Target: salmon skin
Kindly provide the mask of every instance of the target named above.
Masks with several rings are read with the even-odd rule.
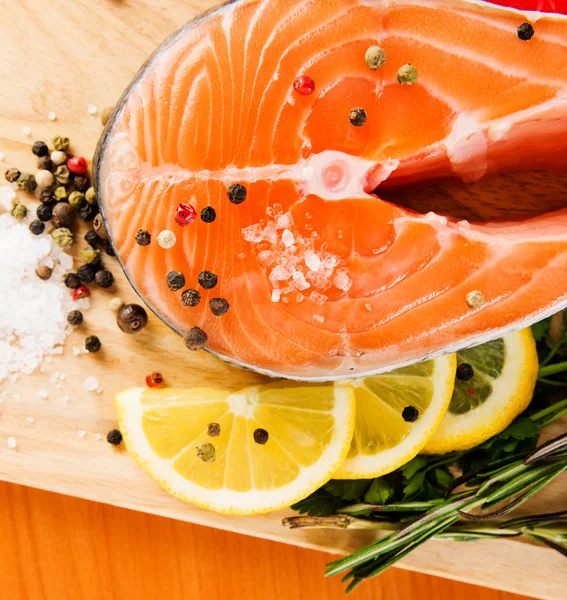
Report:
[[[493,339],[547,316],[567,306],[567,18],[561,15],[514,11],[491,4],[461,0],[240,0],[220,6],[185,26],[157,49],[121,99],[101,138],[95,161],[95,182],[106,225],[128,279],[151,309],[177,332],[206,332],[206,349],[225,360],[269,375],[308,380],[331,380],[382,372]],[[375,44],[385,51],[386,63],[375,71],[366,64],[367,49]],[[518,26],[531,22],[535,33],[529,41],[518,37]],[[138,245],[135,234],[141,229],[151,233],[150,245]],[[411,65],[409,84],[399,82],[400,68]],[[163,244],[163,230],[175,233],[175,245]]]

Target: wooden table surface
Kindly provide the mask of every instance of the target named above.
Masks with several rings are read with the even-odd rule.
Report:
[[[210,598],[240,600],[331,600],[345,598],[340,578],[323,579],[324,564],[333,558],[323,553],[245,536],[7,483],[0,482],[0,598],[14,600],[115,600],[153,600],[160,597],[166,600],[204,600]],[[461,600],[521,600],[521,596],[392,568],[379,578],[367,583],[350,596],[348,600],[439,600],[451,598]]]

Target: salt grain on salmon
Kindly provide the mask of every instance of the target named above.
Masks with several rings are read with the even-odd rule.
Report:
[[[293,245],[295,242],[295,238],[292,232],[288,229],[287,229],[283,231],[282,236],[282,241],[285,247],[289,247]]]
[[[309,299],[310,297],[311,301],[318,305],[324,305],[328,300],[328,296],[322,294],[315,291],[314,291],[310,294]]]

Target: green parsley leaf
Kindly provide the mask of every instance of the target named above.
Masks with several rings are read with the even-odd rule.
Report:
[[[344,500],[357,500],[363,496],[370,484],[372,480],[332,480],[323,486],[324,490],[333,496],[341,498]]]
[[[379,477],[374,480],[365,494],[363,499],[365,503],[376,504],[386,504],[395,491],[388,481],[383,477]]]

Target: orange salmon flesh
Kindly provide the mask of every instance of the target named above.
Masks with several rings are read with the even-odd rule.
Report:
[[[328,380],[377,373],[489,340],[543,318],[567,305],[567,18],[559,15],[522,12],[468,0],[239,0],[213,10],[185,26],[159,47],[123,96],[105,130],[95,160],[95,180],[105,222],[119,258],[130,281],[149,307],[181,335],[197,326],[207,334],[207,350],[227,360],[271,375],[310,380]],[[386,63],[374,71],[365,61],[368,47],[379,46],[386,54]],[[193,206],[197,219],[183,227],[175,221],[180,202]],[[310,77],[316,88],[304,96],[293,87],[297,77]],[[182,272],[186,285],[172,292],[166,278],[170,271]],[[227,190],[236,183],[246,188],[246,200],[232,203]],[[399,70],[411,63],[418,81],[399,83]],[[164,249],[157,240],[164,229],[175,233],[175,245]],[[529,41],[519,38],[517,28],[528,21],[536,31]],[[193,306],[184,305],[182,292],[197,289],[201,300]],[[207,289],[199,283],[202,272],[215,274],[218,282]],[[142,247],[135,239],[140,228],[151,234],[151,244]],[[204,208],[213,207],[216,217],[209,223],[199,217]]]

